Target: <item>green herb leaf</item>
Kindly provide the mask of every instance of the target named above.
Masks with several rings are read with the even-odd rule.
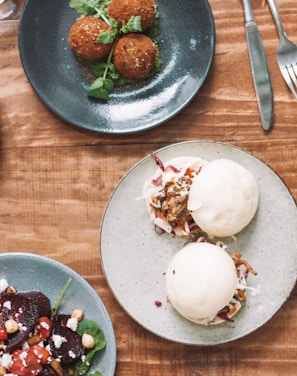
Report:
[[[104,61],[103,63],[99,63],[98,65],[95,64],[94,66],[90,66],[89,64],[89,66],[93,74],[97,77],[102,77],[104,74],[106,70],[107,65]]]
[[[110,0],[70,0],[69,4],[70,8],[76,10],[79,14],[81,16],[93,15],[98,18],[101,18],[111,26],[112,26],[112,22],[110,22],[107,9],[110,2]]]
[[[95,7],[99,5],[100,1],[101,0],[70,0],[69,6],[73,9],[77,11],[81,16],[91,15],[95,13],[96,12]]]
[[[141,20],[141,16],[131,16],[131,17],[126,24],[123,21],[122,27],[120,30],[121,33],[125,34],[131,32],[142,32]]]
[[[85,357],[77,364],[75,372],[75,376],[83,375],[87,374],[87,372],[90,367],[90,365],[95,354],[99,351],[105,348],[106,344],[106,340],[103,332],[101,329],[93,320],[84,319],[79,322],[77,333],[81,336],[86,333],[92,336],[95,342],[95,346],[87,352]],[[98,376],[97,372],[94,373]]]
[[[61,291],[58,298],[54,304],[51,311],[52,316],[57,314],[62,300],[66,292],[72,281],[72,280],[73,279],[69,278]]]
[[[117,29],[118,27],[118,23],[115,19],[111,18],[110,17],[109,22],[110,26],[114,29]]]
[[[113,80],[109,79],[105,79],[104,84],[104,88],[110,92],[114,89],[114,85]]]
[[[116,29],[110,29],[108,30],[100,33],[100,34],[98,38],[98,42],[102,43],[103,44],[108,44],[113,42],[118,33],[118,30]]]
[[[92,97],[93,97],[107,101],[109,99],[109,95],[111,91],[112,91],[114,86],[112,81],[108,79],[104,79],[103,77],[98,77],[92,84],[89,89],[88,91],[88,95]]]

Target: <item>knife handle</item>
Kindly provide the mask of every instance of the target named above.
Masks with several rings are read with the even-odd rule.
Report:
[[[243,0],[244,14],[246,22],[247,23],[251,22],[255,22],[254,14],[252,8],[251,1],[249,0]]]

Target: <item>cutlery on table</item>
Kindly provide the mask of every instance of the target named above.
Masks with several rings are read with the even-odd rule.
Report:
[[[284,31],[279,13],[277,7],[275,0],[267,0],[271,10],[276,25],[280,40],[279,46],[277,48],[277,58],[280,70],[285,81],[292,92],[297,99],[297,46],[292,42],[288,39]]]
[[[246,34],[249,52],[250,63],[258,104],[262,127],[265,131],[271,129],[273,123],[274,111],[273,91],[269,69],[263,45],[253,13],[250,0],[243,0],[243,3],[245,19]]]

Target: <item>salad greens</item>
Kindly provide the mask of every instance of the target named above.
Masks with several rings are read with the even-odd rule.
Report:
[[[85,333],[90,335],[93,337],[95,344],[93,348],[89,349],[83,359],[82,359],[75,365],[74,372],[73,376],[102,376],[102,374],[98,371],[88,375],[88,371],[92,363],[92,361],[96,353],[106,347],[106,341],[104,333],[102,330],[94,321],[83,318],[78,324],[77,333],[82,337]],[[57,314],[61,303],[64,296],[73,279],[69,278],[60,293],[58,298],[54,304],[51,311],[52,315]]]
[[[70,0],[69,6],[78,13],[80,17],[91,15],[95,17],[100,18],[108,24],[112,28],[101,33],[97,41],[103,44],[109,44],[118,39],[122,35],[133,32],[142,32],[141,21],[141,16],[133,16],[119,28],[116,20],[108,16],[108,6],[111,0]],[[79,57],[81,63],[89,68],[96,78],[88,90],[88,96],[107,101],[111,92],[117,87],[135,83],[142,81],[144,79],[128,79],[120,75],[112,62],[112,59],[115,43],[107,57],[95,62],[88,61]],[[156,16],[148,35],[154,42],[156,44],[158,44],[158,21],[159,15],[156,9]],[[160,70],[161,62],[160,56],[158,54],[157,62],[153,70],[146,78],[146,79],[154,75]]]
[[[91,320],[84,319],[79,322],[77,331],[80,336],[86,333],[91,335],[94,339],[95,343],[95,346],[87,352],[85,357],[76,366],[74,375],[77,376],[82,375],[86,375],[95,354],[106,346],[106,342],[105,337],[103,331],[99,328],[95,322]],[[96,372],[96,376],[99,374]]]

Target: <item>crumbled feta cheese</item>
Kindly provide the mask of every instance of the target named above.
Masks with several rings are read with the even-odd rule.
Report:
[[[22,345],[22,350],[27,351],[29,350],[30,346],[28,342],[26,340]]]
[[[25,351],[23,351],[19,356],[19,357],[22,361],[23,366],[26,367],[27,367],[26,359],[28,355],[29,354]]]
[[[75,354],[71,349],[68,353],[69,357],[75,359],[76,355]]]
[[[12,355],[7,353],[5,353],[5,355],[4,353],[0,359],[0,363],[3,367],[7,369],[11,367],[12,363]]]
[[[78,324],[78,320],[75,318],[69,318],[67,321],[66,326],[72,330],[72,331],[76,332]]]
[[[8,282],[4,279],[1,279],[0,282],[0,292],[4,292],[7,288],[9,286]]]
[[[47,330],[51,328],[50,327],[48,323],[44,321],[41,321],[40,324],[41,327]]]
[[[3,307],[8,309],[9,311],[11,308],[11,301],[8,300],[3,303]]]
[[[62,344],[68,341],[67,340],[66,338],[59,335],[54,335],[53,334],[52,339],[54,343],[55,348],[59,349],[60,347],[61,349]]]
[[[28,330],[27,329],[27,328],[24,324],[20,323],[18,323],[19,330],[24,331]]]

